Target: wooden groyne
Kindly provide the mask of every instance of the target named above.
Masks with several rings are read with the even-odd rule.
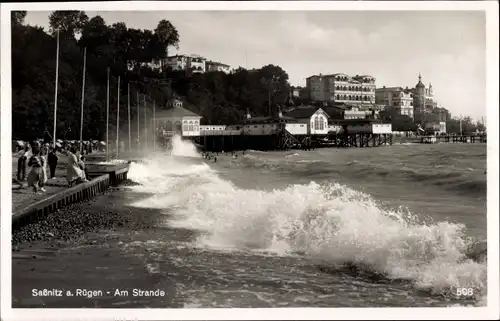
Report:
[[[98,195],[103,194],[108,190],[110,186],[116,186],[126,180],[129,168],[129,164],[111,165],[90,164],[87,166],[88,175],[91,180],[80,184],[50,196],[13,213],[12,218],[13,229],[30,223],[38,219],[56,211],[68,205],[91,199]]]

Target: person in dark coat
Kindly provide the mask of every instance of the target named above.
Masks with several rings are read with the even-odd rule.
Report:
[[[57,166],[58,161],[57,150],[56,148],[51,148],[49,152],[47,162],[49,166],[50,170],[50,177],[51,179],[55,179],[55,174]]]
[[[20,182],[25,180],[26,178],[26,164],[29,153],[29,147],[26,145],[23,150],[21,155],[18,160],[17,176],[17,180]]]

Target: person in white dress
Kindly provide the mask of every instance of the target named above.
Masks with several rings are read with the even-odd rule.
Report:
[[[71,187],[74,182],[79,183],[87,181],[85,177],[84,173],[80,168],[78,159],[76,155],[77,151],[76,147],[72,146],[68,152],[67,165],[67,177],[66,177],[68,185],[69,186]]]

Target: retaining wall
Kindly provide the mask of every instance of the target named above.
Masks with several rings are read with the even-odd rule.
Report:
[[[13,213],[12,218],[12,223],[14,228],[24,225],[56,211],[68,205],[91,199],[100,194],[104,194],[110,186],[115,186],[127,179],[128,165],[125,165],[117,170],[107,171],[106,172],[96,171],[89,169],[89,178],[93,178],[91,181],[85,182],[58,193],[50,196]]]

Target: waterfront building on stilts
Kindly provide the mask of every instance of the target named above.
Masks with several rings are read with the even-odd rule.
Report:
[[[371,110],[359,110],[358,106],[353,106],[343,103],[324,103],[320,105],[312,105],[296,107],[283,112],[281,106],[276,106],[276,113],[270,116],[260,117],[253,117],[248,109],[245,119],[240,124],[232,125],[221,125],[215,124],[201,125],[201,116],[183,107],[181,99],[174,99],[169,102],[168,108],[157,112],[158,135],[168,148],[171,137],[176,134],[195,143],[199,149],[218,152],[250,149],[259,150],[287,150],[293,148],[309,149],[317,147],[369,147],[392,144],[392,126],[377,119],[375,112]]]

